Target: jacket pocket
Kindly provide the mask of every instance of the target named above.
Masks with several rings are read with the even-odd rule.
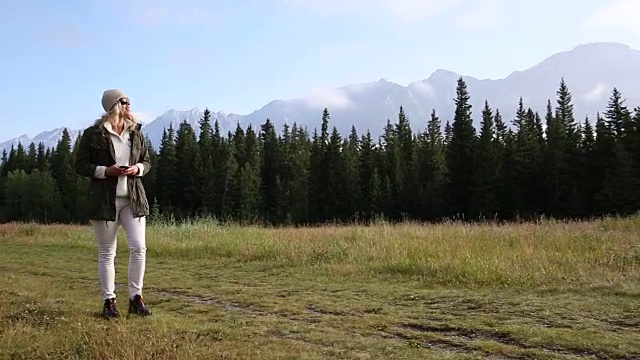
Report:
[[[99,135],[94,135],[91,140],[90,145],[90,147],[94,150],[105,150],[109,151],[109,146],[110,138]]]
[[[133,194],[131,194],[131,205],[133,213],[139,216],[149,215],[149,207],[148,202],[142,181],[136,177],[135,181],[135,185],[133,187]]]
[[[142,137],[137,135],[139,134],[137,132],[132,134],[133,138],[132,137],[131,148],[131,163],[134,164],[138,162],[140,158],[141,154],[142,145],[141,140]]]
[[[95,136],[92,140],[90,144],[91,158],[91,162],[97,165],[101,165],[106,166],[112,165],[112,162],[110,161],[111,155],[110,141],[108,138],[104,138],[100,136]]]

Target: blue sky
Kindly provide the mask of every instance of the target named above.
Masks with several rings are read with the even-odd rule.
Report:
[[[533,66],[554,53],[571,49],[579,44],[598,41],[615,41],[640,49],[640,0],[449,0],[211,0],[26,0],[16,1],[0,0],[3,9],[0,24],[0,78],[3,89],[0,98],[0,142],[24,134],[32,135],[61,126],[81,128],[101,114],[100,98],[105,89],[115,87],[128,93],[141,119],[149,121],[169,109],[187,110],[196,107],[247,115],[272,100],[301,97],[320,89],[376,80],[383,78],[403,85],[426,78],[434,71],[441,68],[480,78],[503,78],[513,71]]]

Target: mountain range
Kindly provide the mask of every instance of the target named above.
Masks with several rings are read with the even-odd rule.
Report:
[[[513,72],[504,79],[479,79],[462,74],[470,93],[474,123],[479,130],[480,112],[486,99],[493,109],[499,109],[505,121],[511,122],[521,96],[525,106],[544,114],[548,98],[555,106],[555,98],[561,79],[565,81],[572,95],[576,120],[582,122],[587,115],[593,122],[597,112],[605,110],[610,93],[614,87],[620,90],[630,109],[640,105],[640,52],[623,44],[602,42],[578,45],[572,49],[552,55],[529,69]],[[410,120],[414,131],[422,131],[431,113],[434,108],[442,122],[453,119],[457,80],[461,75],[448,70],[438,69],[425,79],[416,81],[404,86],[382,79],[372,82],[347,85],[293,99],[271,101],[258,110],[246,115],[230,114],[212,111],[212,117],[218,120],[223,134],[234,130],[238,123],[245,129],[248,125],[261,126],[269,117],[280,132],[284,123],[306,126],[310,134],[320,126],[323,109],[328,108],[331,115],[330,126],[336,126],[342,135],[347,135],[353,125],[360,135],[369,130],[374,137],[380,135],[388,119],[395,123],[401,105]],[[157,151],[164,128],[171,124],[177,129],[180,122],[187,120],[198,133],[198,120],[202,117],[204,109],[194,108],[189,110],[168,110],[143,127]],[[26,148],[31,143],[43,142],[46,147],[53,147],[60,139],[64,126],[41,133],[32,138],[23,136],[1,143],[0,148],[8,150],[20,141]],[[81,133],[82,129],[69,129],[73,140]]]

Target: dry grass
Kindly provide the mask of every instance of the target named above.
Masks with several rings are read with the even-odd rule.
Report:
[[[148,229],[148,259],[145,295],[155,314],[149,319],[125,318],[108,322],[97,317],[100,307],[95,260],[96,256],[91,229],[83,226],[44,226],[29,224],[0,224],[0,358],[204,359],[319,359],[566,358],[640,358],[640,217],[583,222],[544,222],[514,225],[417,224],[275,229],[219,225],[208,222],[180,226],[154,225]],[[119,299],[126,305],[126,241],[121,237],[117,262]]]
[[[156,243],[155,251],[158,256],[170,256],[185,259],[201,259],[226,258],[241,262],[272,261],[284,266],[324,266],[334,270],[365,275],[397,275],[414,277],[445,285],[533,286],[560,285],[570,282],[577,286],[590,285],[618,285],[626,282],[629,275],[637,274],[640,266],[640,241],[635,234],[640,228],[638,218],[623,220],[605,220],[594,222],[549,222],[503,226],[454,224],[424,226],[415,224],[337,227],[266,229],[246,227],[187,226],[181,227],[157,227],[150,236]]]

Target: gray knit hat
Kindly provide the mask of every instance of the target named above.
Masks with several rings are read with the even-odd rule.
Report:
[[[105,112],[109,112],[118,101],[122,98],[127,98],[128,96],[123,92],[119,90],[115,89],[109,89],[104,92],[102,98],[102,105]]]

